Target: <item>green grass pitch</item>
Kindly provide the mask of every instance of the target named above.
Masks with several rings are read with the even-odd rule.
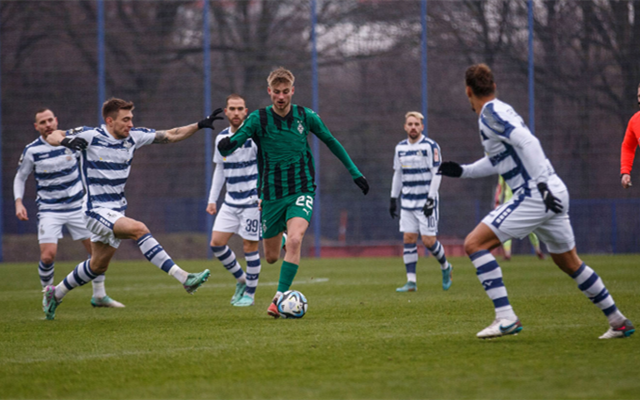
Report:
[[[127,305],[125,309],[92,309],[90,285],[71,291],[58,308],[55,321],[44,321],[36,263],[0,264],[0,399],[172,399],[176,398],[249,399],[605,399],[640,398],[640,333],[623,340],[597,340],[608,327],[603,315],[552,262],[521,255],[501,264],[511,302],[525,327],[519,335],[484,341],[474,335],[493,320],[493,308],[476,277],[474,269],[467,258],[452,258],[455,280],[449,292],[442,292],[440,270],[433,258],[419,259],[417,293],[395,293],[395,288],[405,283],[404,267],[400,258],[303,260],[293,287],[308,297],[309,313],[301,320],[272,320],[265,311],[275,291],[280,266],[263,264],[255,307],[237,308],[229,305],[235,282],[217,261],[182,261],[180,266],[193,272],[208,268],[213,272],[209,281],[193,296],[187,295],[179,283],[145,261],[113,262],[106,278],[107,294]],[[638,326],[640,319],[640,256],[587,256],[586,261],[599,273],[622,311]],[[56,284],[74,267],[70,262],[56,264]]]

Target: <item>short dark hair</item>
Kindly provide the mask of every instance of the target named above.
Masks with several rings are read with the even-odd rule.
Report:
[[[237,99],[245,101],[245,99],[241,96],[238,94],[234,93],[227,96],[225,106],[229,105],[228,104],[228,101],[232,99]]]
[[[106,123],[106,118],[109,117],[116,118],[120,110],[133,110],[134,106],[133,102],[127,101],[117,98],[112,97],[103,103],[102,111],[102,115]]]
[[[465,73],[465,82],[466,86],[470,87],[474,95],[481,97],[489,96],[495,93],[495,84],[493,74],[490,68],[486,64],[480,63],[482,64],[476,64],[468,67]]]
[[[37,120],[37,115],[46,111],[51,111],[53,113],[50,108],[44,107],[38,108],[34,115],[34,120]]]

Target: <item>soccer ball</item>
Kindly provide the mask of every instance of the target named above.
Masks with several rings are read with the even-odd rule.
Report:
[[[307,299],[301,292],[294,290],[289,290],[284,293],[277,302],[276,304],[278,312],[283,318],[289,318],[293,319],[302,318],[306,313],[308,306]]]

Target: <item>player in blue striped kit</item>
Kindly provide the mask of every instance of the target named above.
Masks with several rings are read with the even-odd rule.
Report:
[[[213,228],[211,243],[211,248],[214,254],[228,271],[233,274],[237,281],[235,292],[231,299],[231,304],[238,307],[253,306],[261,267],[260,256],[258,250],[260,235],[260,215],[257,186],[258,175],[257,156],[258,148],[251,138],[230,155],[223,157],[216,146],[223,138],[232,136],[242,124],[247,114],[245,100],[235,93],[227,97],[224,112],[231,125],[217,135],[213,161],[216,166],[212,181],[208,203],[206,211],[212,215],[217,214]],[[233,234],[237,234],[243,238],[243,248],[247,264],[246,273],[238,262],[235,253],[226,245]],[[226,183],[226,194],[223,204],[218,211],[216,203],[222,189]]]
[[[62,230],[65,225],[73,239],[80,241],[91,255],[90,233],[86,227],[82,213],[82,199],[84,195],[84,189],[80,176],[78,160],[79,152],[68,148],[54,147],[45,141],[46,137],[58,128],[58,120],[50,109],[44,108],[38,110],[35,115],[34,126],[41,136],[26,146],[21,156],[13,187],[17,219],[24,221],[28,220],[28,214],[22,200],[25,192],[25,182],[33,171],[36,184],[36,202],[38,209],[38,238],[40,249],[40,260],[38,268],[42,288],[54,283],[54,264],[57,253],[59,239],[63,237]],[[91,304],[95,307],[106,307],[123,308],[123,304],[112,299],[106,294],[104,282],[105,278],[102,274],[92,281],[93,293]]]
[[[54,319],[56,309],[65,295],[74,288],[86,284],[105,272],[122,239],[134,239],[142,253],[149,261],[180,282],[188,293],[194,293],[208,278],[210,273],[208,269],[200,273],[188,273],[175,264],[162,247],[151,234],[145,224],[124,215],[128,203],[123,192],[130,172],[134,152],[142,146],[154,143],[162,144],[178,142],[188,138],[201,128],[213,128],[213,122],[223,117],[216,116],[223,111],[217,110],[200,122],[168,130],[156,131],[152,129],[133,127],[133,103],[112,97],[104,103],[102,111],[105,124],[97,128],[80,127],[66,132],[56,130],[47,137],[47,142],[55,146],[61,145],[82,150],[82,178],[87,189],[83,205],[84,216],[88,228],[92,233],[92,258],[80,263],[58,286],[49,285],[44,289],[43,310],[47,319]]]
[[[512,199],[489,213],[465,239],[465,249],[476,269],[477,276],[494,305],[495,319],[488,327],[477,333],[478,338],[489,338],[518,333],[522,330],[522,325],[509,302],[500,267],[490,251],[511,238],[523,238],[533,231],[545,243],[554,262],[561,270],[573,278],[579,289],[607,316],[610,327],[599,339],[622,338],[630,336],[635,330],[633,324],[620,311],[598,275],[578,257],[569,216],[569,194],[567,188],[546,157],[539,141],[529,130],[522,119],[512,107],[496,98],[496,87],[492,72],[486,64],[477,64],[468,68],[465,73],[466,93],[472,108],[479,117],[479,136],[486,156],[471,164],[461,165],[454,162],[443,162],[439,170],[444,176],[467,178],[476,178],[500,174],[513,191]]]
[[[423,121],[424,117],[421,113],[413,111],[406,114],[404,128],[407,133],[408,137],[396,146],[394,156],[394,172],[391,191],[390,212],[392,218],[397,217],[397,197],[401,195],[400,230],[403,234],[404,250],[403,258],[407,277],[407,283],[395,291],[402,292],[412,292],[417,290],[416,275],[416,267],[418,259],[417,243],[419,233],[423,243],[440,263],[442,274],[442,284],[443,290],[448,290],[452,283],[452,267],[446,258],[444,248],[437,239],[439,212],[438,192],[442,175],[436,174],[441,162],[440,148],[436,142],[426,137],[422,133],[424,129]]]

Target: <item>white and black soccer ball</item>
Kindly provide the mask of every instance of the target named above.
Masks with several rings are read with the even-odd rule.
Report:
[[[282,318],[288,318],[295,319],[302,318],[306,313],[308,306],[307,299],[301,292],[294,290],[289,290],[284,293],[277,302],[276,304],[278,312]]]

